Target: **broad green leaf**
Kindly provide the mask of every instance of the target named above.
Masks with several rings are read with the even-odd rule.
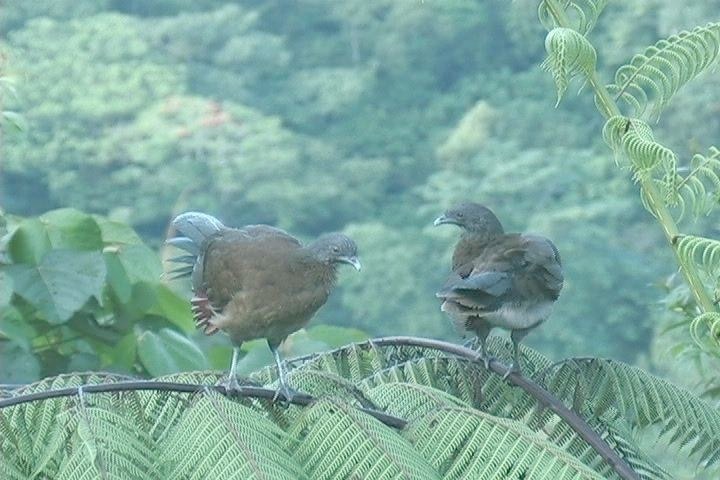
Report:
[[[343,327],[331,325],[319,324],[306,329],[308,335],[313,339],[321,341],[334,348],[353,342],[360,342],[369,338],[368,334],[359,329]]]
[[[120,259],[118,251],[106,251],[102,252],[105,260],[107,271],[107,281],[120,302],[125,304],[131,299],[132,285]]]
[[[115,248],[111,248],[105,249],[105,253],[116,255],[121,266],[131,283],[143,281],[151,283],[158,283],[162,272],[162,267],[157,253],[148,247],[142,244],[136,245],[126,245]]]
[[[105,363],[114,367],[120,367],[130,371],[134,365],[137,352],[137,337],[133,334],[128,334],[103,354],[103,358]]]
[[[78,252],[66,250],[54,250],[47,254],[37,266],[25,265],[14,265],[7,269],[13,279],[15,292],[39,310],[49,323],[57,324],[64,323],[92,297],[100,298],[107,271],[102,256],[99,252]]]
[[[9,304],[12,296],[13,290],[12,282],[10,276],[6,273],[4,271],[0,271],[0,308],[5,305]]]
[[[14,306],[8,306],[0,309],[0,335],[14,342],[27,352],[30,348],[32,339],[37,336],[37,332],[30,322],[23,318],[22,314]]]
[[[143,365],[152,376],[166,375],[171,373],[207,369],[210,365],[202,352],[195,344],[178,332],[164,327],[157,332],[147,330],[142,332],[138,338],[137,347],[139,357]]]
[[[78,210],[70,208],[65,208],[48,212],[39,217],[40,220],[45,226],[53,248],[58,249],[63,248],[81,250],[100,250],[103,246],[100,229],[93,217]]]
[[[131,227],[120,222],[113,221],[99,215],[93,215],[93,217],[100,229],[102,240],[105,244],[142,244],[142,241],[135,231]]]
[[[25,351],[19,346],[15,344],[7,342],[0,342],[0,365],[3,365],[0,369],[0,383],[16,384],[17,383],[28,383],[36,380],[40,377],[41,369],[40,363],[36,356],[29,352]]]
[[[18,227],[13,233],[9,241],[7,250],[13,262],[33,265],[37,265],[45,254],[51,249],[51,243],[46,228],[40,220],[32,218],[22,221]]]
[[[157,314],[164,317],[187,333],[192,332],[195,328],[189,301],[185,298],[180,296],[164,284],[159,284],[156,290],[157,296],[157,301],[154,307],[150,309],[149,313]]]

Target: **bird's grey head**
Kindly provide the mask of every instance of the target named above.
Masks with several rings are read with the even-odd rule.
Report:
[[[361,264],[358,258],[357,251],[357,246],[353,240],[344,234],[338,233],[330,233],[321,236],[311,244],[311,248],[316,258],[324,263],[330,264],[345,263],[352,265],[358,272],[361,268]]]
[[[503,228],[500,222],[493,212],[485,206],[476,203],[468,202],[466,203],[461,203],[450,208],[434,221],[435,226],[446,224],[453,224],[458,226],[469,232],[475,233],[498,234],[503,234]]]

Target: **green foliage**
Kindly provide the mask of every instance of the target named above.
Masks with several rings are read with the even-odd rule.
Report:
[[[562,98],[572,77],[580,73],[588,75],[594,71],[597,57],[594,47],[583,35],[570,28],[554,28],[546,35],[545,46],[548,56],[543,66],[551,72],[557,88],[558,104]]]
[[[209,389],[192,394],[155,391],[127,391],[122,394],[92,393],[25,403],[0,409],[0,471],[7,478],[59,477],[76,478],[87,472],[110,478],[220,478],[233,474],[248,478],[524,478],[618,478],[609,465],[552,411],[539,408],[532,397],[474,363],[427,348],[389,345],[377,348],[370,341],[292,361],[291,380],[294,386],[322,398],[307,406],[284,406],[258,399],[223,397]],[[678,465],[699,462],[697,478],[712,478],[718,467],[718,411],[689,393],[636,368],[616,362],[589,359],[555,364],[533,350],[523,348],[528,375],[575,408],[644,479],[673,479]],[[118,382],[120,377],[94,375],[53,377],[5,394],[13,396],[72,386]],[[397,431],[358,409],[358,394],[377,408],[409,420],[406,428]],[[219,377],[207,372],[192,372],[160,379],[186,383],[213,384]],[[510,357],[510,344],[493,337],[490,348],[502,358]],[[274,385],[277,373],[273,367],[258,372],[253,379]],[[659,444],[677,451],[658,460],[653,454]],[[637,439],[643,437],[656,443],[650,450],[639,447]],[[331,386],[342,383],[356,390],[352,396]],[[658,461],[672,469],[668,472],[659,466]]]
[[[594,69],[586,73],[595,92],[596,105],[606,121],[603,131],[603,138],[616,154],[616,162],[619,157],[627,157],[635,181],[639,185],[643,205],[657,220],[675,256],[692,298],[679,308],[687,317],[679,323],[690,327],[690,334],[702,352],[720,358],[720,348],[716,339],[717,331],[718,299],[717,272],[720,259],[717,254],[717,242],[703,237],[681,234],[677,224],[688,210],[696,217],[710,212],[720,195],[720,182],[716,171],[717,149],[711,146],[709,156],[694,155],[684,177],[680,172],[678,158],[674,151],[655,140],[651,127],[638,117],[645,116],[646,109],[651,106],[650,117],[658,118],[663,109],[680,88],[713,65],[720,53],[720,24],[710,23],[703,27],[698,27],[689,32],[685,31],[658,42],[617,70],[614,83],[606,87],[602,86]],[[540,11],[541,21],[547,25],[549,18],[557,28],[573,28],[572,20],[567,17],[561,3],[556,0],[544,0]],[[618,101],[622,102],[628,116],[622,116]],[[709,337],[703,340],[700,336],[701,332]]]
[[[634,55],[630,63],[620,67],[615,74],[614,83],[608,86],[609,93],[626,104],[629,109],[628,115],[639,117],[644,116],[647,108],[651,107],[649,116],[656,119],[672,97],[680,88],[712,65],[720,53],[720,23],[710,23],[703,27],[697,27],[690,32],[685,31],[658,42],[640,54]]]
[[[553,3],[567,15],[572,29],[583,35],[587,35],[593,28],[596,24],[599,17],[603,10],[608,5],[608,0],[561,0]],[[547,30],[552,30],[558,26],[555,16],[552,12],[548,1],[542,0],[538,8],[538,14],[540,21]]]
[[[18,368],[4,370],[2,381],[27,381],[69,369],[110,368],[128,372],[137,371],[158,375],[207,364],[205,357],[185,336],[193,328],[186,299],[161,282],[162,269],[157,255],[143,243],[131,228],[103,217],[90,215],[74,209],[61,209],[48,212],[39,217],[22,219],[10,218],[8,230],[2,238],[2,250],[8,261],[0,267],[2,286],[0,298],[0,353],[3,363],[13,362]]]

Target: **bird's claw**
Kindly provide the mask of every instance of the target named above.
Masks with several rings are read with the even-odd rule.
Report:
[[[508,367],[508,368],[501,379],[506,380],[508,376],[512,373],[516,374],[521,375],[521,371],[520,366],[516,362],[512,362]]]
[[[260,384],[251,380],[247,378],[240,377],[240,382],[237,376],[228,375],[226,379],[218,384],[225,389],[226,393],[230,395],[236,394],[242,390],[242,387],[246,386],[259,387]]]
[[[271,402],[276,403],[287,404],[291,403],[294,397],[300,393],[300,392],[286,385],[280,385],[276,391]]]
[[[490,355],[484,355],[482,358],[483,363],[486,370],[489,370],[490,368],[490,362],[491,362],[497,359],[494,356]]]

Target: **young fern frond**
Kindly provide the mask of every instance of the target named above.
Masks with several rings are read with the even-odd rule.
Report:
[[[720,23],[710,23],[702,27],[697,27],[690,32],[685,31],[660,41],[648,48],[641,54],[636,54],[628,64],[622,66],[616,71],[614,83],[607,86],[608,92],[615,97],[615,101],[622,101],[629,109],[625,114],[635,117],[642,117],[646,112],[648,107],[651,107],[649,117],[656,119],[675,93],[684,85],[709,67],[717,58],[720,53]]]
[[[690,325],[691,336],[696,343],[701,348],[707,353],[720,358],[720,313],[712,312],[708,312],[700,315],[694,318]]]
[[[561,100],[572,78],[578,74],[590,75],[594,72],[597,59],[595,49],[583,35],[572,29],[559,27],[551,30],[547,35],[545,41],[545,46],[548,56],[541,66],[551,72],[556,85],[557,93],[557,105]]]
[[[599,16],[610,0],[561,0],[557,2],[568,17],[568,20],[571,24],[571,28],[584,35],[590,32],[595,25]],[[541,22],[547,30],[551,30],[559,26],[554,20],[553,16],[546,1],[544,0],[540,3],[538,10],[538,15]]]
[[[678,254],[683,261],[689,263],[693,263],[700,266],[703,271],[709,276],[716,279],[720,273],[720,241],[713,239],[689,235],[679,235],[676,240],[676,245]]]
[[[686,205],[689,206],[695,218],[709,214],[720,201],[720,150],[712,146],[707,156],[695,154],[691,160],[689,167],[689,173],[684,177],[677,174],[666,182],[666,187],[668,192],[682,208],[678,221],[682,218]]]

